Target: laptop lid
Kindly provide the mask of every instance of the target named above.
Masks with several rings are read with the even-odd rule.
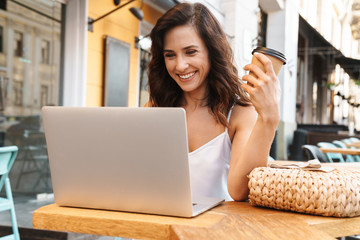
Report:
[[[185,111],[181,108],[133,108],[111,107],[43,107],[42,112],[44,128],[48,151],[55,201],[59,205],[157,214],[189,217],[193,215],[192,208],[188,160],[188,150]]]

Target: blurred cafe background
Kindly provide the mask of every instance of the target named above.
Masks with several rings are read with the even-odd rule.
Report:
[[[151,42],[148,36],[157,19],[167,10],[183,0],[1,0],[0,5],[0,146],[18,145],[19,153],[10,175],[15,202],[51,195],[52,190],[46,146],[41,119],[41,107],[48,105],[71,106],[118,106],[141,107],[148,99],[147,76],[147,65],[151,57],[150,50]],[[250,62],[252,49],[259,45],[273,48],[285,54],[287,62],[279,74],[282,89],[281,110],[281,119],[271,151],[271,156],[276,159],[303,160],[302,145],[360,135],[360,0],[200,0],[210,8],[224,28],[234,52],[236,64],[242,76],[242,66]]]

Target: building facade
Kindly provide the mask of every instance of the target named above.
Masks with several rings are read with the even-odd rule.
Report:
[[[15,193],[44,192],[52,191],[49,175],[46,146],[41,124],[41,107],[47,105],[59,105],[61,90],[60,76],[61,72],[61,49],[62,7],[61,2],[33,0],[35,1],[25,0],[21,1],[2,1],[0,12],[0,146],[7,145],[15,145],[19,147],[19,153],[10,175],[13,189]]]
[[[46,4],[40,4],[41,1],[25,1],[19,4],[17,2],[7,1],[6,8],[0,11],[0,29],[1,35],[0,58],[0,75],[3,79],[3,87],[7,87],[6,104],[3,114],[16,116],[19,115],[33,115],[40,114],[40,108],[45,105],[52,104],[58,104],[59,94],[60,55],[61,7],[60,3]],[[30,9],[37,8],[49,15],[42,15]]]

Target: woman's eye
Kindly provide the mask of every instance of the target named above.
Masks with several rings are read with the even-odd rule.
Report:
[[[186,53],[189,55],[193,55],[198,51],[196,50],[188,50]]]
[[[168,53],[164,55],[165,57],[166,58],[170,58],[175,56],[176,55],[172,53]]]

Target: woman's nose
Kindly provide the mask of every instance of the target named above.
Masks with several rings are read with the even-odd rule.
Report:
[[[188,67],[188,63],[187,63],[186,59],[185,59],[182,57],[178,57],[177,59],[176,66],[176,70],[179,71],[183,71]]]

